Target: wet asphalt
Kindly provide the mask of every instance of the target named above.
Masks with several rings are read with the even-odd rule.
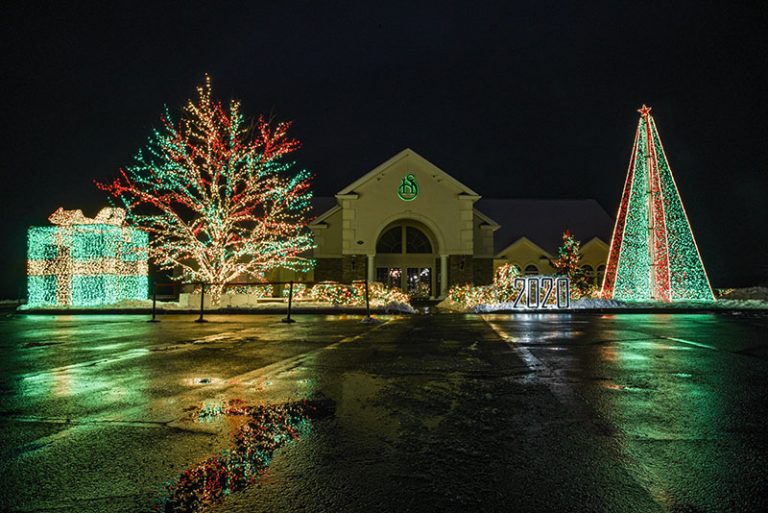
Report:
[[[322,397],[336,401],[335,417],[317,422],[301,441],[280,450],[258,482],[208,509],[214,512],[292,511],[488,511],[680,512],[761,511],[766,510],[768,447],[768,316],[764,314],[566,315],[517,314],[513,315],[423,315],[383,317],[381,325],[362,324],[357,316],[300,316],[294,325],[281,324],[279,316],[211,316],[208,324],[194,324],[192,316],[168,316],[155,325],[138,316],[5,316],[0,322],[0,511],[142,512],[181,471],[227,447],[240,424],[228,416],[201,423],[195,415],[196,407],[239,398],[252,404]]]

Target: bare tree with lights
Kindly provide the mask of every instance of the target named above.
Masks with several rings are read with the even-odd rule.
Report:
[[[241,113],[239,101],[232,101],[226,106],[212,98],[211,79],[206,76],[205,83],[197,88],[198,97],[184,106],[179,123],[174,123],[167,109],[162,117],[162,127],[153,131],[146,146],[136,155],[134,164],[124,168],[112,183],[97,183],[98,187],[114,196],[127,210],[127,221],[150,234],[150,257],[162,270],[180,270],[179,279],[190,282],[204,282],[209,289],[213,304],[218,304],[226,284],[245,277],[260,276],[273,268],[286,268],[301,271],[309,270],[314,263],[303,255],[315,245],[306,221],[311,197],[309,172],[302,170],[292,174],[293,162],[284,159],[299,147],[299,141],[287,136],[290,122],[272,123],[261,117],[249,124]]]

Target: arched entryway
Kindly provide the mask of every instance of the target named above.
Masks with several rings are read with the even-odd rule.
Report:
[[[400,289],[415,298],[428,298],[436,296],[436,264],[437,250],[435,238],[429,229],[421,223],[409,220],[402,220],[391,224],[384,228],[378,238],[376,246],[375,265],[375,280]]]

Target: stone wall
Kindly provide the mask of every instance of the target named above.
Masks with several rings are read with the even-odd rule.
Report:
[[[366,276],[366,271],[367,259],[366,255],[344,255],[342,258],[342,274],[341,281],[347,283],[356,280],[365,280]]]
[[[473,259],[471,255],[449,255],[448,260],[448,283],[449,287],[456,285],[471,283],[473,280]]]
[[[493,273],[494,271],[492,258],[473,258],[473,283],[476,285],[487,285],[493,283]]]
[[[342,258],[316,258],[316,266],[314,272],[314,277],[316,282],[325,281],[342,281],[343,275],[343,270],[342,272],[343,265]]]

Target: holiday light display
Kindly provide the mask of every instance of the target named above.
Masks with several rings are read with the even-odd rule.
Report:
[[[595,287],[590,281],[579,264],[582,257],[580,243],[568,229],[563,233],[562,240],[562,244],[558,249],[558,257],[550,262],[557,275],[564,275],[569,277],[571,288],[571,298],[578,299],[584,297],[593,297],[596,292]]]
[[[271,124],[260,117],[253,126],[240,111],[240,103],[234,100],[226,107],[212,97],[210,77],[206,77],[205,84],[198,88],[198,98],[185,106],[179,123],[175,124],[167,110],[162,117],[162,128],[154,131],[145,149],[137,154],[134,165],[121,169],[120,175],[113,183],[96,185],[118,198],[127,211],[127,220],[151,235],[150,255],[162,270],[180,270],[176,278],[190,282],[205,282],[213,304],[217,304],[227,283],[260,275],[276,267],[307,272],[314,262],[302,254],[315,247],[306,217],[310,207],[310,174],[305,171],[290,175],[291,163],[282,159],[299,147],[299,142],[286,136],[290,123]]]
[[[713,300],[714,296],[674,179],[665,154],[650,108],[642,106],[628,171],[614,230],[601,294],[603,298],[625,300],[652,300],[666,302],[678,300]]]
[[[104,208],[94,219],[86,218],[80,210],[64,210],[60,208],[48,218],[56,226],[32,227],[28,229],[28,307],[74,306],[98,306],[114,304],[123,300],[146,299],[148,291],[147,266],[148,235],[138,229],[122,226],[125,213],[122,209]]]
[[[343,284],[331,281],[324,281],[316,284],[310,288],[297,289],[294,284],[294,297],[300,300],[304,299],[324,303],[329,303],[335,306],[351,306],[356,305],[361,306],[365,304],[365,281],[356,281],[350,284]],[[371,306],[386,306],[392,303],[410,304],[410,297],[398,288],[389,287],[382,283],[372,281],[368,286],[368,299]]]
[[[514,309],[565,308],[570,307],[570,296],[572,285],[568,276],[521,276],[519,269],[515,265],[505,264],[496,270],[493,283],[489,285],[479,286],[468,284],[454,286],[449,289],[447,299],[461,310],[472,309],[482,305],[495,305],[504,304],[506,308]]]

